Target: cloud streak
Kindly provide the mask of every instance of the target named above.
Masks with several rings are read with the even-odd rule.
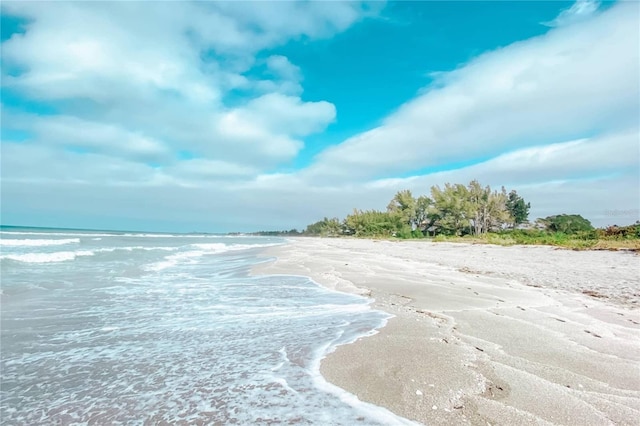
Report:
[[[543,25],[551,27],[556,27],[574,24],[590,18],[597,12],[601,4],[599,1],[589,0],[577,0],[571,7],[563,11],[552,21],[543,23]]]

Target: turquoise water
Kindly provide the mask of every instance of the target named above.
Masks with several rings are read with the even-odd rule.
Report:
[[[319,359],[338,345],[348,343],[383,326],[388,314],[370,309],[367,299],[326,290],[303,276],[248,276],[250,267],[263,259],[257,257],[264,247],[284,243],[283,239],[226,236],[117,233],[96,231],[50,230],[4,228],[1,233],[2,325],[1,415],[3,424],[177,424],[403,424],[408,423],[384,409],[357,401],[355,397],[327,383],[319,374]]]

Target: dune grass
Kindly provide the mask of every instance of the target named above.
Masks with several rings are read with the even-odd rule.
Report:
[[[492,244],[504,246],[519,245],[547,245],[577,250],[625,250],[640,251],[640,238],[621,238],[595,237],[591,235],[569,235],[561,233],[535,233],[513,232],[506,232],[504,233],[490,233],[478,236],[465,236],[461,237],[447,236],[440,235],[433,238],[432,241],[437,242],[455,242],[477,244]]]

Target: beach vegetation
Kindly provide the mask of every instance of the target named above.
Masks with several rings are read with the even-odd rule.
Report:
[[[442,188],[435,186],[431,188],[431,195],[434,202],[431,210],[432,216],[432,224],[439,234],[462,236],[470,227],[470,219],[472,214],[468,188],[461,184],[447,184]]]
[[[348,215],[344,221],[344,233],[350,235],[358,236],[377,237],[382,236],[404,238],[409,238],[411,234],[411,227],[406,221],[406,216],[398,212],[383,212],[375,210],[370,210],[364,211],[355,209],[352,214]]]
[[[325,217],[320,221],[314,223],[307,226],[306,231],[305,229],[304,234],[309,235],[313,235],[329,237],[336,236],[343,234],[343,226],[341,222],[338,218],[330,218]]]
[[[506,207],[510,215],[512,228],[527,222],[530,208],[530,203],[525,202],[525,200],[514,190],[509,192],[506,202]]]
[[[532,223],[528,222],[530,206],[514,189],[509,192],[503,187],[499,190],[493,190],[474,179],[467,185],[446,183],[443,187],[432,186],[428,195],[414,196],[410,190],[399,190],[387,204],[386,211],[356,209],[342,220],[335,218],[326,218],[307,227],[302,235],[317,236],[349,236],[371,238],[391,238],[404,239],[427,238],[437,241],[484,243],[504,245],[527,244],[550,245],[578,249],[640,249],[640,221],[628,226],[612,226],[596,230],[587,219],[577,214],[560,214],[537,219]]]
[[[459,237],[440,235],[434,237],[432,241],[469,243],[476,244],[490,244],[506,246],[517,245],[547,245],[578,250],[590,249],[601,250],[617,250],[622,249],[640,251],[640,235],[623,237],[619,236],[603,236],[604,229],[598,229],[591,231],[568,234],[543,230],[527,229],[519,229],[513,230],[509,229],[497,233],[493,232],[478,236],[470,235]],[[629,228],[633,226],[622,228]]]
[[[290,229],[292,230],[276,231],[260,231],[251,233],[251,235],[268,236],[299,236],[304,234],[296,229]],[[229,235],[244,235],[244,233],[229,233]]]
[[[538,219],[538,223],[544,226],[548,231],[569,234],[577,234],[583,232],[593,231],[594,229],[589,220],[586,219],[579,215],[574,214],[570,215],[566,214],[562,214],[558,215],[550,216],[543,219]]]
[[[598,238],[607,238],[630,239],[636,239],[640,238],[640,221],[637,221],[635,224],[627,226],[619,226],[615,225],[600,229],[597,230]]]

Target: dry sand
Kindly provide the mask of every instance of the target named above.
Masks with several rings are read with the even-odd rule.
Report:
[[[473,424],[640,425],[640,256],[626,252],[571,251],[537,246],[508,247],[411,241],[401,242],[349,239],[299,238],[284,246],[270,248],[266,255],[277,257],[277,261],[260,265],[255,272],[265,274],[293,274],[309,276],[322,285],[341,291],[367,295],[375,299],[374,307],[395,315],[378,334],[339,348],[324,359],[320,370],[326,379],[366,401],[387,408],[399,415],[426,424]]]

